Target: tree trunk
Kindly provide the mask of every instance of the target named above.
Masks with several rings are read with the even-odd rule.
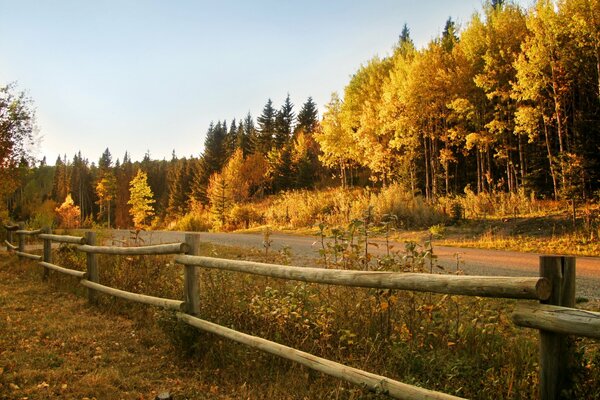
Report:
[[[424,151],[425,173],[425,188],[426,200],[430,200],[431,196],[430,191],[430,181],[429,160],[427,140],[427,139],[425,135],[423,135],[423,147]]]
[[[544,129],[545,141],[547,150],[549,166],[553,183],[554,200],[557,200],[558,198],[557,180],[556,177],[551,149],[548,132],[548,128],[544,120]]]

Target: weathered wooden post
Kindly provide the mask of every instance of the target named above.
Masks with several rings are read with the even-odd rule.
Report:
[[[43,239],[43,261],[48,263],[52,263],[52,258],[51,247],[52,241],[49,239]],[[44,268],[42,280],[47,281],[49,276],[49,272],[48,268]],[[47,228],[43,228],[43,233],[47,234],[51,234],[52,231],[50,227],[45,227]]]
[[[87,252],[87,280],[92,282],[99,283],[99,275],[97,259],[97,254],[91,252]],[[87,231],[85,235],[86,244],[92,246],[96,245],[96,233],[91,231]],[[88,288],[88,301],[93,304],[97,304],[97,294],[95,290]]]
[[[197,267],[190,265],[185,265],[184,274],[184,299],[186,306],[186,313],[193,315],[198,315],[200,310],[199,298],[198,275]],[[188,255],[200,255],[200,235],[196,234],[185,234],[185,242],[188,247]]]
[[[22,223],[18,223],[19,229],[16,233],[17,233],[18,245],[18,251],[22,253],[25,251],[25,243],[24,238],[25,240],[24,234],[20,232],[24,229],[24,223],[20,222]],[[18,257],[21,263],[22,263],[22,259],[23,259],[21,255],[18,255]]]
[[[12,227],[6,226],[5,227],[7,231],[7,241],[8,243],[6,244],[7,250],[8,253],[12,249],[9,244],[9,243],[12,244],[13,242],[13,231]]]
[[[560,392],[569,387],[569,367],[572,362],[572,342],[567,335],[540,330],[540,375],[539,398],[543,400],[552,400],[560,398]],[[552,290],[550,298],[541,303],[574,308],[575,304],[576,274],[576,266],[575,257],[557,256],[540,256],[540,276],[550,279]]]

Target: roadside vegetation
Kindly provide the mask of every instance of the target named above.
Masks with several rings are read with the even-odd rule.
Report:
[[[52,273],[48,283],[40,283],[41,272],[35,264],[20,265],[12,258],[2,263],[2,288],[0,292],[7,335],[3,335],[5,361],[0,378],[0,392],[9,398],[15,394],[35,400],[53,392],[71,398],[121,398],[129,393],[137,398],[153,398],[157,390],[169,390],[177,398],[268,398],[295,399],[318,398],[361,399],[385,398],[281,360],[178,323],[173,314],[101,295],[99,307],[87,306],[83,290],[73,278]],[[204,269],[200,275],[201,318],[282,343],[324,357],[412,384],[469,398],[514,399],[537,397],[537,331],[514,327],[509,318],[516,301],[383,290],[348,288],[285,281]],[[432,244],[407,243],[404,249],[390,250],[377,257],[365,247],[371,227],[367,220],[347,230],[321,226],[323,234],[319,265],[330,268],[461,274],[460,265],[448,272],[436,266]],[[181,298],[183,268],[168,257],[120,257],[99,255],[101,283],[125,290],[170,298]],[[573,384],[570,398],[597,398],[600,391],[600,350],[594,341],[578,339],[575,343]],[[203,255],[286,264],[290,259],[289,251],[273,252],[268,234],[263,249],[244,249],[207,245],[201,249]],[[73,268],[85,268],[85,256],[66,245],[56,251],[54,262]],[[578,306],[599,311],[600,304],[588,301]],[[15,339],[26,346],[8,345]],[[126,379],[133,370],[135,381]],[[51,350],[37,349],[48,344]]]

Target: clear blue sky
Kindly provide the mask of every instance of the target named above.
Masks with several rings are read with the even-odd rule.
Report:
[[[91,161],[97,162],[103,150],[108,147],[115,161],[128,151],[134,160],[140,160],[148,150],[153,158],[170,158],[173,148],[179,156],[199,155],[202,151],[206,129],[211,121],[244,117],[249,110],[255,118],[270,97],[278,108],[289,91],[297,112],[308,96],[312,96],[321,110],[333,91],[341,92],[359,65],[374,56],[388,55],[406,21],[418,48],[439,35],[448,16],[464,26],[474,11],[481,9],[481,0],[441,0],[299,1],[130,1],[75,0],[65,1],[0,0],[0,85],[14,81],[34,99],[42,141],[37,156],[46,156],[51,165],[60,153],[71,157],[79,150]]]

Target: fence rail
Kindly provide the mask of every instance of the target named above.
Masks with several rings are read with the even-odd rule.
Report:
[[[415,400],[436,399],[460,399],[454,396],[406,384],[322,358],[281,344],[234,330],[199,318],[198,268],[209,268],[312,283],[359,287],[418,291],[473,296],[540,300],[543,304],[519,304],[511,317],[516,325],[540,330],[540,382],[539,395],[542,400],[557,399],[563,390],[568,347],[564,344],[569,334],[600,339],[600,313],[574,309],[575,279],[575,260],[571,257],[540,257],[540,277],[514,277],[464,276],[373,271],[352,271],[278,265],[199,256],[200,235],[186,234],[186,242],[136,247],[96,246],[96,233],[87,231],[85,237],[51,234],[50,229],[27,231],[16,225],[4,224],[8,238],[5,242],[8,251],[12,251],[21,258],[36,260],[44,269],[44,279],[50,269],[79,278],[80,284],[87,288],[89,301],[94,303],[98,292],[132,301],[177,311],[177,318],[194,327],[296,362],[321,372],[396,398]],[[125,291],[100,284],[97,254],[120,255],[158,255],[173,254],[176,262],[184,266],[184,300],[173,300]],[[52,264],[51,242],[74,244],[77,250],[87,254],[86,271],[79,271]],[[43,256],[24,252],[24,236],[36,236],[44,241]],[[18,236],[18,247],[12,244],[13,233]]]
[[[160,255],[179,254],[187,252],[187,245],[184,243],[173,243],[171,244],[153,245],[149,246],[133,247],[102,246],[83,245],[76,248],[80,251],[88,253],[116,255]]]
[[[245,261],[217,259],[219,258],[183,255],[175,257],[176,262],[186,265],[225,270],[284,279],[335,285],[387,289],[394,289],[484,297],[547,300],[551,292],[550,281],[545,278],[472,276],[443,275],[420,273],[406,273],[375,271],[358,271],[277,265]]]
[[[513,322],[518,326],[532,328],[563,334],[580,336],[600,339],[600,313],[595,312],[564,307],[541,304],[523,304],[517,306],[512,315]]]

